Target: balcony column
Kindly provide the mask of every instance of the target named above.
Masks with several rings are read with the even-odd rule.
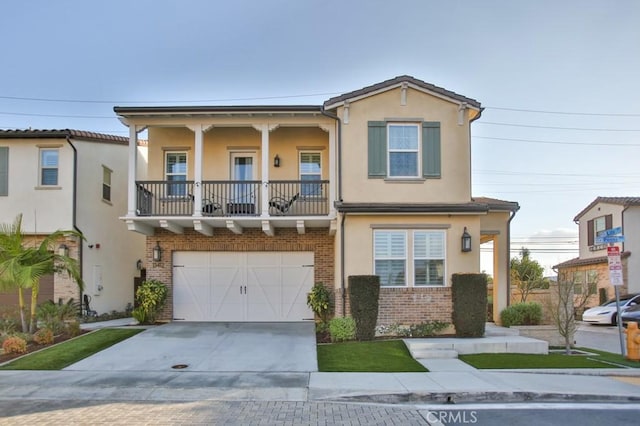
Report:
[[[128,182],[127,217],[136,217],[137,201],[137,191],[136,187],[137,173],[137,152],[138,134],[137,136],[138,128],[133,124],[129,124],[128,167]]]
[[[335,217],[336,213],[334,203],[336,200],[336,187],[337,183],[336,174],[336,125],[323,124],[319,126],[323,131],[327,132],[329,137],[329,192],[328,196],[329,208],[329,216]]]
[[[187,127],[194,132],[195,142],[194,174],[194,206],[193,217],[202,217],[202,192],[203,148],[203,134],[204,132],[202,124],[188,125]]]
[[[270,163],[269,150],[269,125],[267,124],[260,125],[261,131],[261,151],[262,155],[261,162],[261,179],[262,183],[261,192],[261,217],[269,217],[269,167]]]

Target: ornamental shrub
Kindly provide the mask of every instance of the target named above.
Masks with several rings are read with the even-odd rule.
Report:
[[[40,345],[51,345],[54,341],[54,335],[52,330],[48,328],[40,328],[34,333],[33,338],[34,342]]]
[[[353,318],[349,317],[337,317],[332,319],[329,323],[329,330],[332,343],[333,342],[337,342],[353,340],[356,334],[356,324]]]
[[[507,327],[514,325],[539,325],[542,319],[542,307],[539,303],[533,302],[527,302],[525,303],[517,303],[509,306],[502,311],[500,315],[502,326]]]
[[[157,280],[145,280],[139,287],[136,292],[136,300],[138,307],[132,311],[132,316],[141,324],[154,324],[158,314],[165,304],[168,293],[167,287],[161,282]]]
[[[27,352],[27,344],[25,340],[17,336],[10,336],[3,341],[2,347],[4,352],[8,354],[11,353],[18,353],[18,354]]]
[[[453,309],[452,318],[456,331],[456,336],[461,337],[483,337],[485,330],[485,326],[487,314],[487,276],[484,274],[452,274],[452,293]]]
[[[357,276],[349,276],[348,281],[351,312],[356,324],[356,339],[362,341],[369,341],[374,339],[378,313],[380,285],[380,280],[379,276],[373,275],[361,275]]]
[[[311,291],[307,296],[307,304],[320,319],[323,326],[326,327],[331,308],[331,292],[321,283],[316,283],[313,287]]]
[[[411,337],[427,337],[436,335],[439,332],[445,329],[449,326],[449,323],[439,321],[435,320],[436,321],[430,321],[424,322],[417,324],[411,325],[409,329]]]

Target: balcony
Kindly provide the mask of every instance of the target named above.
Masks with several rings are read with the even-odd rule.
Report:
[[[203,181],[199,186],[193,181],[136,181],[136,215],[142,217],[186,217],[197,216],[218,218],[280,216],[287,217],[327,216],[330,212],[329,187],[329,180],[276,180],[267,182],[267,191],[262,191],[262,181]],[[202,191],[202,205],[200,214],[195,213],[195,191]],[[266,192],[268,198],[268,212],[263,212],[263,197]]]

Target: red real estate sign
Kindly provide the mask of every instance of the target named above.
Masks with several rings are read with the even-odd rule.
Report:
[[[620,252],[620,248],[617,246],[608,246],[607,249],[609,271],[610,283],[614,286],[623,286],[623,276],[621,259]]]

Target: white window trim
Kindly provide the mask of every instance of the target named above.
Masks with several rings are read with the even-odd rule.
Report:
[[[59,148],[55,147],[40,147],[38,154],[38,188],[56,188],[60,187],[60,152]],[[55,151],[57,156],[57,167],[44,167],[42,160],[42,154],[46,151]],[[57,169],[57,180],[56,184],[45,184],[43,181],[43,173],[42,175],[44,169]]]
[[[435,287],[446,287],[446,252],[446,233],[445,231],[433,229],[434,230],[426,230],[412,230],[411,235],[411,240],[412,272],[412,276],[413,286],[418,288]],[[415,280],[415,260],[443,260],[443,283],[440,285],[436,284],[416,285]],[[418,233],[437,233],[442,234],[443,246],[442,248],[444,257],[442,259],[435,257],[422,257],[418,258],[415,254],[415,235]]]
[[[418,179],[422,178],[422,151],[422,131],[420,123],[410,122],[387,122],[386,132],[387,146],[386,158],[387,162],[387,179]],[[417,128],[417,149],[390,149],[390,127],[401,127],[412,126]],[[417,166],[416,175],[391,176],[391,152],[405,152],[416,153],[416,162]]]
[[[185,175],[185,182],[188,178],[188,155],[187,151],[183,150],[168,150],[164,152],[164,180],[169,182],[168,176],[180,176]],[[179,155],[184,153],[185,159],[185,173],[168,173],[168,155]],[[164,196],[170,198],[179,197],[183,197],[186,195],[169,195],[168,193]],[[168,186],[166,190],[168,192]]]
[[[405,236],[405,285],[401,286],[385,285],[380,288],[443,288],[448,287],[447,278],[447,271],[448,267],[447,256],[447,231],[440,229],[403,229],[385,228],[381,229],[375,228],[372,234],[372,274],[376,274],[375,267],[376,260],[401,260],[394,257],[382,258],[377,258],[375,254],[375,232],[404,232]],[[437,232],[443,234],[443,251],[444,255],[443,276],[443,285],[415,285],[415,260],[425,260],[422,258],[416,259],[414,253],[414,239],[415,233],[422,233],[425,232]]]
[[[318,181],[322,181],[322,153],[316,150],[303,150],[298,152],[298,176],[301,183],[300,185],[302,190],[303,181],[302,176],[318,176]],[[302,173],[301,167],[302,165],[302,155],[309,154],[318,155],[320,160],[319,167],[320,165],[320,173]],[[304,195],[304,198],[316,198],[324,196],[322,193],[312,195],[308,194]],[[318,183],[321,193],[322,191],[322,184]],[[305,183],[308,181],[304,181]]]
[[[113,170],[108,167],[104,165],[102,165],[103,176],[102,181],[102,190],[101,192],[102,200],[108,203],[112,203],[113,193],[112,194],[113,187],[112,182],[113,174]],[[108,186],[109,188],[109,192],[110,198],[108,199],[104,198],[104,186]],[[105,182],[105,172],[109,172],[109,183]]]

